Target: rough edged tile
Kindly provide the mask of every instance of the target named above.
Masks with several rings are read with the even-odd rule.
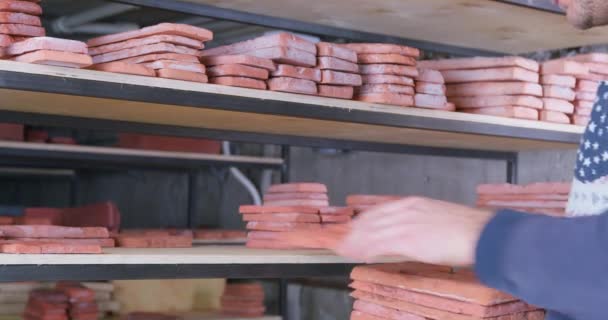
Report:
[[[278,214],[247,214],[243,215],[243,221],[249,222],[250,221],[255,221],[278,222],[298,222],[317,223],[321,223],[321,218],[317,215],[294,213],[282,213]]]
[[[46,35],[44,27],[33,26],[20,24],[0,24],[0,33],[2,34],[16,36],[38,37],[42,37]]]
[[[358,64],[392,64],[412,66],[416,66],[416,59],[407,56],[396,54],[358,54]]]
[[[393,44],[381,43],[351,43],[347,44],[340,44],[344,47],[354,51],[360,54],[398,54],[412,57],[416,58],[420,56],[420,50],[416,48],[405,46]]]
[[[144,64],[146,67],[154,70],[163,69],[171,69],[180,70],[198,73],[206,74],[206,70],[205,66],[199,63],[191,63],[178,61],[168,60],[160,60]]]
[[[268,193],[264,194],[263,199],[264,201],[269,200],[292,200],[296,199],[315,200],[329,200],[327,193],[320,193],[298,192],[291,192],[289,193]]]
[[[13,226],[0,226],[0,232],[2,232],[5,237],[10,238],[72,238],[76,239],[89,238],[108,238],[109,234],[107,228],[95,227],[85,227],[81,228],[57,226],[31,226],[15,225]]]
[[[210,83],[221,85],[239,87],[249,88],[253,89],[264,90],[266,89],[266,81],[260,80],[244,77],[223,76],[219,77],[210,77]]]
[[[539,109],[543,109],[543,100],[540,98],[532,96],[518,95],[499,95],[495,96],[486,96],[464,97],[453,97],[449,100],[454,103],[457,108],[480,108],[487,107],[506,106],[515,105]]]
[[[119,235],[116,239],[118,246],[122,247],[137,248],[185,248],[192,247],[192,236],[157,236],[123,235]]]
[[[249,221],[246,226],[247,230],[270,231],[279,231],[277,232],[296,230],[303,230],[318,229],[322,226],[318,223],[312,223],[290,222],[267,222]]]
[[[572,75],[581,75],[590,73],[588,68],[585,64],[574,61],[565,60],[561,59],[557,59],[544,62],[541,66],[541,74],[545,75],[546,74]]]
[[[300,79],[308,80],[316,82],[316,83],[321,82],[321,70],[314,68],[296,66],[285,64],[276,64],[276,70],[271,73],[272,77],[284,77]]]
[[[355,63],[357,63],[357,53],[353,50],[344,47],[344,46],[337,44],[325,42],[319,42],[316,44],[317,48],[317,55],[320,57],[332,57],[336,58]]]
[[[328,191],[327,186],[321,183],[307,182],[297,182],[295,183],[275,184],[270,186],[267,191],[267,193],[292,193],[296,192],[307,193],[327,193]]]
[[[173,53],[163,53],[159,54],[149,54],[126,59],[122,59],[118,61],[129,63],[137,64],[162,60],[180,61],[186,63],[200,63],[197,57],[192,55]]]
[[[323,223],[346,223],[351,222],[352,218],[351,216],[343,215],[320,215],[322,224]]]
[[[167,43],[158,43],[156,44],[146,45],[103,54],[99,55],[93,56],[93,62],[96,64],[116,61],[141,56],[152,54],[173,53],[196,56],[199,52],[197,50],[182,46],[178,46]]]
[[[59,238],[20,238],[13,240],[3,240],[7,243],[25,243],[38,242],[47,243],[64,244],[87,245],[92,245],[104,247],[115,247],[115,243],[114,239],[110,238],[103,238],[95,239],[97,238],[79,239],[71,239],[67,238],[63,239]]]
[[[317,57],[317,64],[316,68],[323,70],[331,70],[348,72],[353,73],[359,73],[359,64],[351,62],[332,57]]]
[[[560,112],[568,114],[572,114],[574,112],[575,106],[571,102],[561,99],[547,98],[543,98],[543,109]]]
[[[420,81],[439,84],[444,84],[445,80],[441,72],[436,70],[422,68],[418,67],[418,76],[414,77],[416,81]]]
[[[543,85],[543,96],[549,98],[561,99],[569,101],[574,101],[577,96],[575,91],[573,89],[566,87],[555,86],[549,85]]]
[[[417,93],[414,97],[414,107],[425,108],[440,109],[444,109],[447,103],[446,97],[442,95],[434,95]]]
[[[297,206],[308,207],[322,207],[329,206],[328,200],[317,200],[297,199],[290,200],[274,200],[264,201],[264,205],[271,206],[292,206],[299,207]]]
[[[499,81],[521,81],[535,83],[539,83],[539,73],[517,67],[507,67],[505,68],[493,68],[470,70],[444,70],[442,73],[446,83],[461,83],[476,82]]]
[[[580,74],[576,75],[576,78],[580,80],[601,81],[603,81],[607,79],[608,77],[603,75],[591,73],[588,74]]]
[[[87,55],[67,52],[47,50],[40,50],[24,54],[11,59],[14,61],[37,64],[40,64],[72,68],[85,68],[93,65],[91,57]]]
[[[572,124],[574,124],[580,126],[586,126],[590,120],[590,117],[588,116],[576,115],[572,115],[571,118]]]
[[[41,50],[49,50],[65,52],[77,53],[86,55],[88,50],[86,43],[78,41],[47,37],[36,37],[26,40],[14,43],[6,49],[6,53],[10,55],[19,55],[30,52]]]
[[[12,37],[8,35],[6,35],[0,34],[0,48],[1,48],[7,47],[14,43],[14,41]]]
[[[415,91],[418,93],[437,95],[445,95],[446,93],[446,86],[441,84],[430,83],[417,81],[415,87]]]
[[[154,70],[143,65],[125,63],[116,61],[118,62],[111,62],[103,64],[94,65],[88,68],[94,70],[108,72],[124,74],[136,75],[152,77],[156,77],[156,73]]]
[[[276,70],[276,66],[272,60],[248,55],[238,54],[240,55],[229,55],[207,56],[203,56],[201,59],[202,63],[208,66],[226,65],[235,64],[244,65],[248,66],[261,68],[270,71]]]
[[[281,32],[276,34],[264,36],[220,47],[209,49],[203,51],[203,56],[230,55],[237,54],[241,54],[253,51],[275,47],[289,47],[294,49],[312,54],[316,57],[317,51],[315,44],[293,34],[285,32]]]
[[[272,207],[274,206],[265,206],[247,205],[243,205],[239,207],[239,213],[244,214],[254,214],[277,213],[295,213],[312,214],[319,215],[319,208],[313,207],[284,206]]]
[[[538,72],[539,70],[539,63],[533,60],[514,56],[508,57],[500,57],[496,58],[492,57],[485,57],[463,58],[452,59],[432,60],[419,61],[417,65],[421,68],[436,70],[441,71],[446,70],[469,69],[495,68],[498,67],[520,67],[531,71]]]
[[[184,24],[161,23],[153,26],[147,27],[137,30],[108,35],[90,39],[87,43],[89,47],[95,47],[112,43],[125,41],[131,39],[148,37],[154,35],[176,35],[198,40],[202,42],[208,41],[213,39],[213,33],[209,30]]]
[[[350,86],[340,86],[320,84],[318,87],[318,95],[325,97],[343,99],[352,99],[354,95],[354,87]]]
[[[504,117],[525,119],[534,120],[539,120],[539,110],[525,107],[517,106],[502,106],[500,107],[494,107],[476,108],[464,109],[460,110],[461,112],[477,114],[497,116]]]
[[[365,84],[355,89],[359,93],[397,93],[414,96],[415,92],[414,87],[394,84]]]
[[[0,12],[0,24],[21,24],[35,26],[42,26],[40,17],[28,14],[23,13],[11,12]]]
[[[589,68],[589,72],[591,73],[600,74],[605,76],[608,75],[608,65],[604,64],[594,63],[585,63],[585,65]]]
[[[361,312],[357,310],[353,310],[351,313],[349,320],[386,320],[386,318],[379,317],[365,313]],[[410,320],[408,319],[403,319],[406,320]],[[414,320],[418,320],[416,319],[411,319]]]
[[[77,244],[55,243],[39,243],[38,246],[40,246],[42,254],[99,254],[103,253],[101,246],[97,245]]]
[[[458,84],[447,86],[447,97],[478,96],[513,95],[529,95],[543,97],[543,88],[539,84],[519,82],[485,82],[484,83]]]
[[[113,43],[97,47],[90,47],[88,53],[93,56],[111,52],[120,51],[126,49],[147,45],[159,43],[168,43],[200,50],[204,46],[202,42],[197,40],[185,37],[173,35],[156,35],[152,36],[128,40],[123,42]]]
[[[567,57],[566,58],[566,59],[571,60],[582,62],[606,63],[608,63],[608,54],[604,53],[590,53],[586,54],[581,54],[573,56]]]
[[[362,79],[360,75],[356,74],[342,72],[338,71],[328,70],[321,70],[321,82],[319,83],[326,84],[336,85],[353,86],[358,86],[362,85]]]
[[[560,123],[569,124],[570,120],[569,116],[565,113],[557,111],[545,110],[541,110],[540,115],[540,120],[543,121],[549,122]]]
[[[212,67],[207,70],[207,74],[211,77],[221,77],[230,76],[243,77],[263,80],[267,80],[269,76],[268,70],[263,69],[244,65],[230,64],[225,64]]]
[[[576,86],[577,81],[576,77],[567,75],[545,74],[547,75],[542,75],[540,78],[540,83],[544,85],[554,85],[573,88]]]
[[[356,99],[363,102],[383,104],[399,106],[408,107],[414,106],[414,97],[411,95],[407,95],[395,93],[362,93],[357,96]]]
[[[276,77],[268,80],[268,86],[269,90],[274,91],[278,91],[291,93],[295,93],[315,95],[317,94],[317,87],[315,82],[313,81],[302,79],[298,79],[286,77]]]
[[[41,6],[35,3],[30,2],[26,1],[16,1],[4,0],[0,2],[0,12],[13,12],[24,13],[36,16],[42,15],[42,10]]]
[[[36,245],[28,244],[0,244],[0,249],[2,253],[9,254],[41,254],[42,252],[41,247]]]
[[[314,67],[316,64],[316,57],[314,54],[301,50],[296,49],[291,47],[272,47],[270,48],[258,49],[258,50],[246,52],[244,54],[272,60],[276,63],[287,64],[297,66],[310,67]]]
[[[573,100],[577,100],[590,101],[595,101],[597,97],[597,94],[595,93],[581,91],[577,91]]]
[[[593,109],[591,108],[582,108],[578,107],[580,108],[576,108],[574,113],[575,115],[584,116],[591,116]]]
[[[451,111],[456,111],[456,107],[454,103],[450,102],[447,102],[445,106],[444,110]]]
[[[576,90],[587,92],[596,93],[599,87],[600,82],[598,81],[583,80],[579,80],[576,85]]]
[[[356,300],[353,306],[353,310],[378,317],[381,319],[388,319],[411,320],[425,320],[426,318],[418,315],[410,314],[405,311],[397,310],[399,309],[390,308],[380,305],[372,303],[367,302],[362,300]]]
[[[407,86],[414,86],[414,82],[413,78],[401,76],[391,75],[382,75],[375,74],[371,75],[361,75],[363,85],[364,84],[393,84]]]
[[[170,79],[187,81],[192,82],[207,83],[208,79],[206,75],[199,73],[180,70],[170,69],[160,69],[156,71],[157,77]]]
[[[354,209],[350,207],[323,207],[325,208],[320,208],[320,215],[326,216],[331,215],[339,215],[354,216]]]
[[[363,64],[359,66],[359,73],[368,75],[371,74],[376,74],[397,75],[401,76],[414,77],[414,78],[419,76],[419,72],[416,67],[408,66],[393,64]]]
[[[594,101],[576,100],[575,99],[574,104],[575,108],[586,108],[590,109],[594,107]]]

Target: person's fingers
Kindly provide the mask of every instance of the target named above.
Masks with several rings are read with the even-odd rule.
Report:
[[[364,221],[373,220],[376,216],[381,215],[387,212],[392,212],[398,210],[405,210],[412,205],[418,201],[417,198],[412,197],[408,198],[404,198],[404,199],[391,202],[370,208],[362,213],[358,220]]]

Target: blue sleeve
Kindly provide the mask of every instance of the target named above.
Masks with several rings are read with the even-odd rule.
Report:
[[[486,226],[479,240],[476,253],[476,273],[484,284],[511,294],[531,304],[577,319],[605,319],[608,300],[608,215],[576,218],[559,218],[521,213],[509,210],[500,210]]]

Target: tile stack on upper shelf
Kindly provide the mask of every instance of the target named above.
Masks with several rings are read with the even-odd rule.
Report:
[[[113,236],[116,241],[117,246],[128,248],[187,248],[192,247],[193,241],[193,232],[190,230],[164,229],[142,229],[138,230],[124,230]]]
[[[351,295],[355,300],[350,320],[395,319],[421,319],[433,320],[456,319],[521,319],[540,320],[544,319],[545,312],[505,293],[484,286],[468,271],[455,272],[449,267],[426,265],[414,263],[360,266],[354,268],[350,278],[354,281],[349,286],[354,289]]]
[[[204,46],[204,42],[211,40],[213,36],[212,32],[206,29],[182,24],[163,23],[137,30],[103,36],[91,39],[87,42],[89,47],[89,53],[93,58],[94,65],[92,69],[103,71],[173,79],[205,83],[208,81],[205,66],[199,62],[200,51]]]
[[[477,206],[481,208],[494,209],[510,209],[532,213],[538,213],[556,216],[564,216],[571,187],[571,183],[559,182],[551,182],[549,183],[536,183],[525,185],[501,184],[482,184],[477,187]]]
[[[0,250],[2,253],[15,254],[98,254],[102,253],[101,241],[109,238],[109,233],[106,228],[98,227],[84,227],[80,228],[45,225],[0,225],[0,230],[4,238],[0,242]]]
[[[45,30],[42,26],[40,17],[42,14],[42,9],[38,1],[10,1],[6,0],[0,2],[0,57],[3,57],[5,49],[14,43],[33,37],[42,37],[46,35]]]
[[[418,71],[418,75],[415,79],[415,106],[420,107],[425,107],[437,109],[442,109],[448,111],[455,111],[455,107],[454,104],[447,101],[445,80],[441,72],[436,70],[419,68]]]
[[[539,83],[539,64],[535,61],[518,57],[490,58],[477,58],[470,58],[421,61],[417,64],[422,68],[437,70],[441,72],[447,85],[447,95],[449,100],[454,103],[457,109],[463,112],[535,120],[539,120],[539,111],[544,106],[541,99],[543,95],[542,88]]]
[[[362,87],[356,88],[355,99],[360,101],[410,107],[415,105],[414,96],[414,78],[419,75],[416,66],[416,59],[420,56],[420,51],[414,48],[392,44],[374,43],[352,43],[341,45],[356,52],[358,56],[359,71],[362,76]]]
[[[597,92],[600,82],[608,80],[608,54],[604,53],[588,53],[565,58],[566,59],[583,63],[589,70],[589,74],[577,76],[575,112],[572,118],[572,123],[584,126],[589,122],[590,115],[592,111],[595,100],[595,96]]]
[[[252,282],[246,283],[227,283],[224,292],[220,299],[220,310],[223,315],[245,317],[250,318],[261,317],[265,314],[266,310],[264,303],[265,295],[263,286],[260,283]]]
[[[541,120],[550,122],[565,123],[571,123],[571,116],[573,120],[578,118],[582,109],[575,108],[574,104],[578,97],[577,105],[584,105],[580,98],[575,90],[579,77],[587,77],[590,73],[588,67],[581,63],[562,59],[552,60],[542,63],[541,68],[543,87],[543,95],[544,109],[541,113]],[[596,93],[591,93],[594,101]]]
[[[328,97],[346,99],[353,99],[354,88],[362,85],[362,78],[359,73],[359,70],[357,53],[354,51],[336,44],[321,42],[317,44],[317,68],[321,70],[321,81],[318,87],[318,95]]]
[[[271,71],[271,76],[267,83],[269,90],[315,95],[318,93],[317,89],[317,85],[321,80],[321,74],[320,70],[314,68],[317,63],[317,49],[315,44],[302,38],[286,32],[281,32],[275,34],[259,37],[254,39],[205,50],[202,51],[204,61],[213,56],[236,55],[244,55],[273,60],[276,64],[276,70]]]
[[[267,88],[266,82],[269,78],[270,72],[276,71],[276,66],[272,60],[253,56],[239,54],[241,55],[228,55],[206,56],[202,57],[202,62],[208,67],[207,72],[210,77],[210,83],[222,85],[241,87],[264,90]]]

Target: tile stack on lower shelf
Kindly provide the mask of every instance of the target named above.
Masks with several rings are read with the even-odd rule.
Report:
[[[269,78],[270,72],[276,71],[276,67],[273,61],[269,59],[246,55],[220,55],[212,56],[202,57],[202,62],[208,67],[207,72],[210,77],[210,83],[222,85],[241,87],[264,90],[267,88],[266,82]]]
[[[68,296],[60,290],[56,289],[38,289],[31,292],[29,298],[24,315],[23,316],[25,320],[45,320],[50,318],[52,319],[69,320],[68,311]]]
[[[518,57],[490,58],[477,58],[470,58],[421,61],[417,64],[422,68],[437,70],[441,72],[447,84],[447,95],[449,100],[454,103],[459,111],[470,113],[535,120],[539,120],[539,111],[542,107],[542,88],[539,83],[539,64],[535,61]]]
[[[0,284],[0,318],[17,319],[21,319],[25,312],[29,297],[30,291],[40,289],[47,287],[44,283],[30,282],[21,282],[19,283],[4,283]]]
[[[4,56],[3,51],[12,44],[19,41],[25,40],[31,37],[41,37],[46,35],[45,30],[42,26],[40,17],[42,14],[42,9],[38,1],[10,1],[6,0],[0,2],[0,58]]]
[[[101,244],[104,240],[109,239],[109,233],[106,228],[98,227],[84,227],[80,228],[56,226],[44,225],[0,225],[0,231],[4,239],[0,241],[0,250],[2,253],[15,254],[98,254],[102,253],[102,248]]]
[[[470,320],[479,319],[518,319],[543,320],[545,312],[516,298],[496,290],[484,286],[469,272],[455,273],[448,267],[425,265],[413,263],[398,264],[362,266],[355,267],[350,275],[353,281],[350,286],[355,290],[351,295],[355,300],[350,320],[409,319],[423,320],[466,319]]]
[[[355,215],[361,214],[363,212],[375,206],[380,205],[387,202],[398,200],[403,198],[403,196],[391,195],[371,195],[358,194],[354,195],[348,195],[346,199],[346,204],[354,210]]]
[[[550,182],[548,183],[536,183],[525,185],[501,184],[485,184],[477,186],[477,206],[481,208],[494,209],[511,209],[525,212],[545,214],[555,216],[564,216],[571,187],[571,183],[559,182]]]
[[[544,121],[562,123],[571,123],[571,119],[577,118],[582,110],[574,107],[574,102],[578,96],[574,89],[577,87],[577,77],[585,76],[589,74],[589,70],[584,64],[572,61],[561,59],[544,62],[541,67],[543,90],[543,96],[544,108],[541,112],[541,120]],[[577,106],[585,103],[578,101]]]
[[[318,87],[318,95],[328,97],[346,99],[353,99],[354,87],[362,86],[362,79],[359,73],[357,53],[354,51],[336,44],[321,42],[317,44],[317,68],[321,70],[321,81]]]
[[[95,299],[95,292],[92,290],[78,283],[66,282],[59,282],[56,287],[59,291],[64,293],[68,298],[68,315],[70,320],[97,320],[99,313],[99,308]]]
[[[93,58],[94,65],[91,69],[103,71],[173,79],[206,83],[207,79],[205,66],[199,62],[200,51],[204,46],[203,42],[213,39],[213,33],[207,29],[181,24],[162,23],[157,25],[136,30],[103,36],[91,39],[87,42],[89,47],[89,53]]]
[[[295,35],[284,32],[274,34],[260,37],[254,39],[205,50],[202,51],[204,61],[210,57],[214,56],[231,55],[244,55],[273,60],[276,64],[276,70],[272,71],[271,77],[268,81],[268,90],[315,95],[318,93],[317,85],[321,80],[321,74],[320,70],[314,68],[317,63],[317,49],[315,44]]]
[[[355,95],[355,99],[366,102],[385,104],[408,107],[414,106],[414,78],[419,75],[416,66],[416,59],[420,56],[420,51],[414,48],[392,44],[374,43],[353,43],[341,45],[344,47],[352,50],[356,52],[358,56],[359,71],[362,76],[362,86],[356,89]]]
[[[5,123],[0,123],[0,140],[7,141],[24,141],[25,137],[25,126],[21,124]]]
[[[223,315],[251,318],[261,317],[265,314],[266,310],[264,303],[265,295],[263,286],[259,283],[252,282],[242,283],[227,283],[220,301],[220,310]]]

